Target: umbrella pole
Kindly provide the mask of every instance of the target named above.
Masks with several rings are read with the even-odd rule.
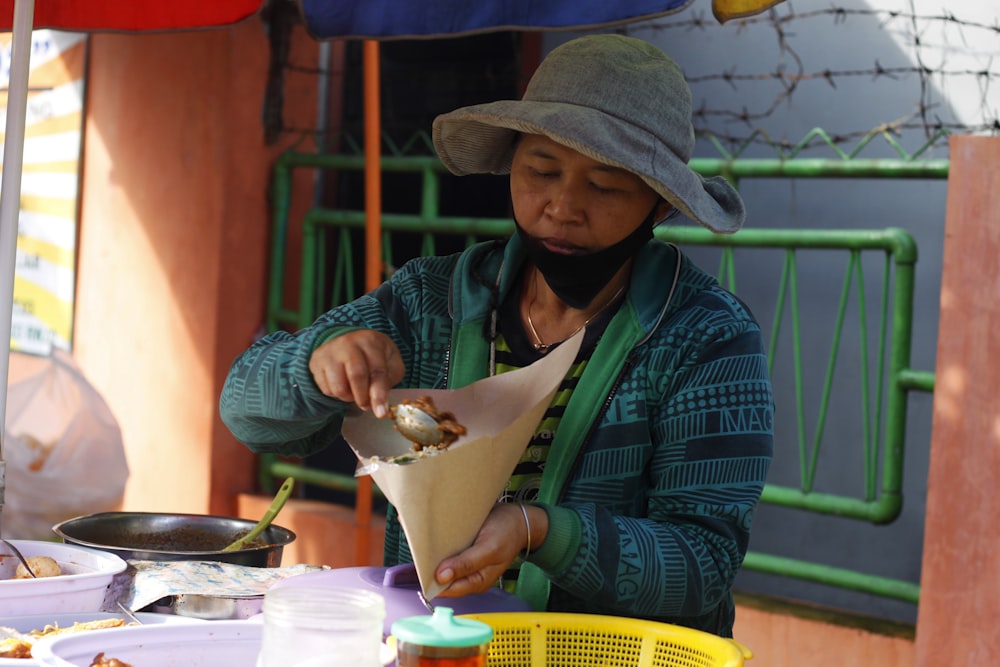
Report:
[[[380,79],[379,43],[374,40],[366,40],[363,45],[364,91],[364,126],[366,231],[365,235],[366,247],[365,261],[366,271],[366,292],[375,289],[383,280],[381,237],[381,194],[380,99],[379,95]],[[355,560],[358,565],[367,565],[370,559],[372,499],[372,477],[367,475],[358,478],[355,507],[356,538],[355,545]]]
[[[2,528],[2,511],[5,494],[5,462],[3,458],[3,444],[6,438],[6,415],[14,286],[16,263],[16,248],[19,212],[28,86],[34,7],[34,0],[16,0],[13,15],[10,73],[8,89],[6,126],[4,142],[2,178],[0,182],[0,268],[0,339],[5,349],[0,354],[0,528]]]

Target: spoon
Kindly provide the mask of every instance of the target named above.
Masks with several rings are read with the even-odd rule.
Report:
[[[24,567],[31,578],[37,578],[37,575],[33,571],[25,558],[19,550],[19,549],[6,539],[0,538],[0,541],[10,549]]]
[[[257,537],[269,526],[289,497],[294,485],[294,477],[288,477],[278,490],[272,502],[262,517],[254,527],[245,535],[239,538],[232,543],[225,547],[222,551],[226,552],[240,549]]]
[[[393,406],[390,412],[398,432],[411,441],[426,447],[433,447],[439,445],[443,440],[443,433],[439,427],[439,421],[423,410],[411,404],[398,404]]]
[[[417,589],[417,594],[420,601],[429,612],[433,614],[435,610],[435,608],[431,602],[426,598],[421,589]]]
[[[116,601],[116,602],[119,609],[130,621],[138,625],[143,625],[143,622],[125,605],[120,601]]]

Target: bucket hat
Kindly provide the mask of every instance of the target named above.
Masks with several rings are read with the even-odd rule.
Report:
[[[716,233],[737,232],[745,218],[745,208],[737,191],[722,177],[703,178],[688,166],[695,143],[690,89],[678,65],[658,48],[641,39],[613,34],[579,37],[554,48],[536,69],[521,100],[504,100],[464,107],[435,117],[432,127],[433,144],[444,165],[454,174],[509,174],[518,133],[543,135],[600,162],[628,170],[637,175],[679,211]]]

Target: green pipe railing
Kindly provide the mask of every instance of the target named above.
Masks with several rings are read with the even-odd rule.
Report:
[[[916,260],[916,249],[909,234],[899,229],[851,232],[835,230],[774,230],[746,229],[731,237],[722,237],[700,228],[676,228],[657,229],[657,237],[684,245],[726,245],[731,248],[744,247],[771,248],[877,250],[889,253],[895,260],[894,318],[899,322],[891,330],[890,347],[894,353],[890,363],[890,377],[908,371],[914,264]],[[770,484],[764,489],[763,502],[882,523],[894,520],[901,508],[902,462],[906,412],[906,391],[897,383],[891,383],[888,395],[886,446],[881,493],[875,494],[873,476],[878,468],[878,449],[871,440],[876,434],[870,433],[866,442],[866,497],[851,498],[814,492],[815,466],[803,472],[803,487],[796,489]],[[417,216],[385,215],[382,220],[383,228],[389,232],[408,233],[484,233],[497,236],[512,231],[512,224],[506,220],[475,220],[465,227],[466,219],[439,220],[426,224]],[[300,282],[300,303],[311,305],[298,311],[288,322],[298,327],[306,326],[333,303],[321,305],[316,294],[316,286],[326,281],[312,250],[304,249]],[[322,246],[321,228],[364,228],[364,214],[314,209],[305,218],[304,247]],[[816,458],[823,433],[819,430],[808,453],[805,435],[800,435],[800,455],[803,461]],[[359,294],[335,293],[332,302],[345,302]],[[797,405],[798,424],[806,424],[804,405]],[[826,390],[822,402],[823,409],[829,404],[831,394]],[[796,380],[797,390],[801,389],[804,382],[800,374]],[[778,321],[771,339],[776,340],[780,325]],[[773,360],[776,351],[772,348],[768,356]],[[834,364],[831,358],[829,375]]]
[[[358,492],[359,485],[356,477],[308,467],[298,463],[279,460],[270,455],[266,468],[268,474],[276,478],[294,477],[297,482],[314,485],[331,490],[352,493]],[[383,495],[377,486],[373,486],[373,493],[384,500]]]
[[[799,560],[754,552],[748,552],[742,566],[748,570],[823,584],[915,604],[919,603],[920,585],[896,579],[867,574],[848,569],[812,563]]]
[[[693,158],[689,165],[704,176],[722,175],[734,181],[743,178],[816,178],[943,179],[948,177],[949,160],[929,160],[916,162],[900,159],[853,159],[845,161],[840,160],[796,158],[792,159],[782,159],[766,158],[762,159],[744,158],[733,159]]]
[[[656,230],[659,238],[687,246],[716,246],[722,253],[719,277],[733,291],[736,287],[736,248],[757,248],[783,251],[785,260],[779,285],[768,357],[772,365],[778,353],[778,341],[786,316],[791,320],[801,480],[798,488],[767,484],[761,502],[882,524],[892,521],[900,513],[907,396],[910,391],[934,391],[934,373],[909,368],[917,248],[911,236],[903,229],[846,230],[745,229],[734,235],[718,235],[698,227],[667,227]],[[268,329],[305,327],[326,309],[361,295],[355,285],[351,233],[365,228],[366,212],[312,208],[303,218],[297,307],[285,307],[283,300],[290,278],[286,262],[292,173],[298,168],[363,171],[364,156],[287,153],[275,164],[272,263],[267,322]],[[814,486],[835,369],[852,287],[858,301],[862,364],[861,408],[864,491],[858,498],[816,491]],[[798,304],[798,253],[813,250],[843,251],[847,258],[814,434],[807,437]],[[481,238],[505,237],[514,230],[510,219],[440,216],[438,205],[439,177],[447,172],[435,156],[384,156],[383,172],[413,174],[420,177],[423,190],[418,214],[385,213],[381,216],[386,267],[393,266],[389,241],[397,235],[410,234],[420,236],[420,255],[435,254],[435,236],[461,236],[467,245]],[[722,175],[735,182],[747,178],[948,178],[948,160],[860,159],[842,154],[839,160],[801,159],[695,158],[690,165],[704,175]],[[804,561],[750,552],[744,565],[747,569],[811,581],[916,603],[919,597],[919,585]],[[261,460],[262,480],[292,476],[305,483],[347,492],[358,489],[355,478],[265,456]],[[871,350],[867,343],[866,294],[861,258],[873,252],[885,254],[879,297],[878,344]],[[336,259],[330,263],[326,256],[328,244],[336,247]],[[330,234],[336,234],[337,243],[330,244]],[[326,274],[332,264],[333,277]]]

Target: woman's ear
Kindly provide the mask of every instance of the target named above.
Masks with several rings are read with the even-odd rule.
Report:
[[[653,219],[658,222],[666,219],[672,212],[676,210],[674,206],[664,199],[662,197],[657,204],[655,210],[655,215]]]

